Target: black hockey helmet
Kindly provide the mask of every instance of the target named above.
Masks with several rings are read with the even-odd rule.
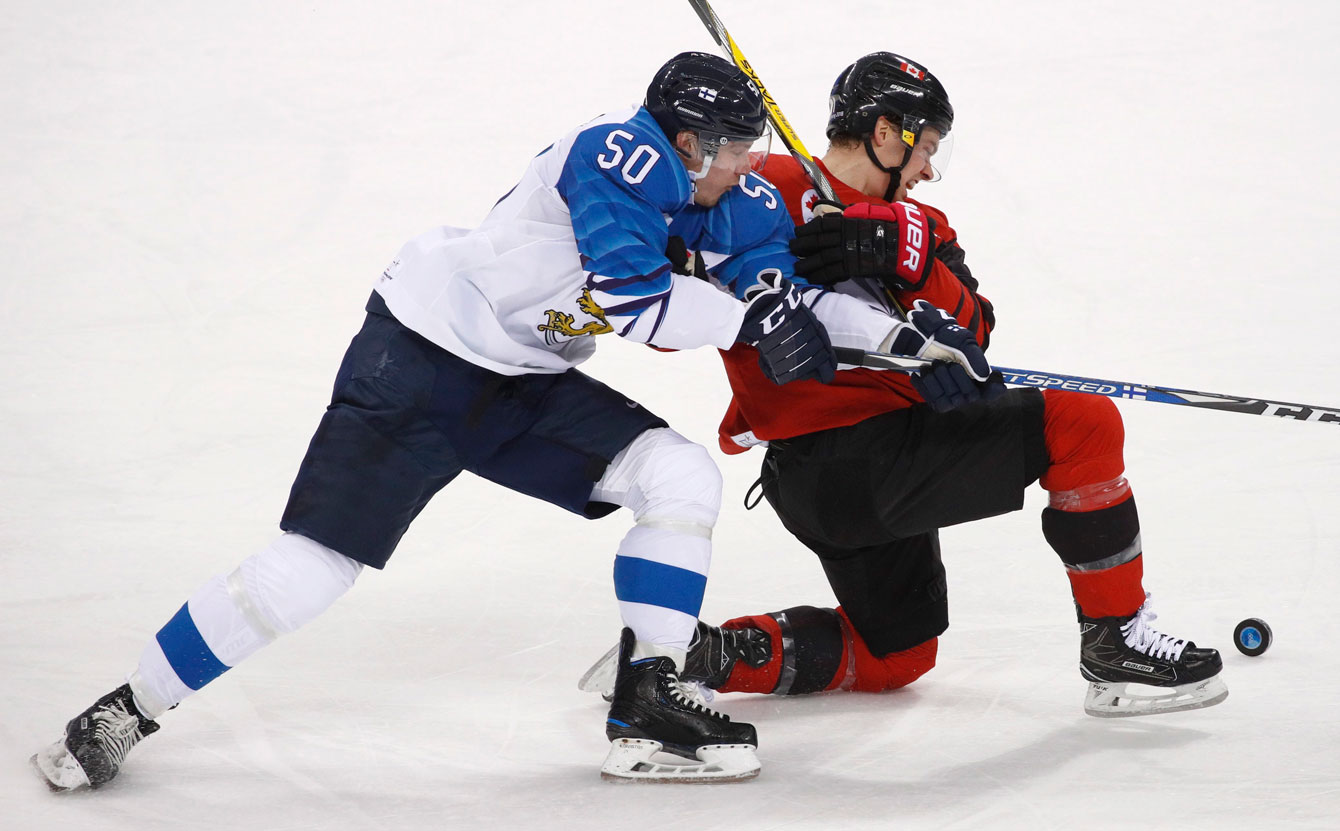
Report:
[[[901,181],[902,172],[911,158],[911,153],[926,126],[935,127],[944,141],[952,127],[954,113],[943,85],[928,71],[906,58],[890,52],[875,52],[861,58],[840,73],[830,93],[830,117],[826,132],[829,139],[842,134],[862,140],[868,157],[877,168],[891,176],[884,198],[889,201],[894,198]],[[904,152],[901,162],[892,168],[883,164],[876,154],[871,140],[877,121],[882,115],[899,128]],[[934,169],[937,179],[945,163],[943,159]]]
[[[954,113],[943,85],[927,70],[906,58],[890,52],[875,52],[859,59],[838,75],[830,95],[830,116],[826,133],[830,139],[841,132],[861,139],[872,133],[879,117],[884,116],[904,130],[904,142],[912,144],[927,124],[946,135],[952,127]]]
[[[696,133],[705,155],[713,155],[723,146],[733,141],[753,142],[766,134],[767,114],[760,91],[745,73],[724,58],[701,52],[684,52],[671,59],[657,72],[647,90],[644,105],[673,143],[679,132],[687,130]]]

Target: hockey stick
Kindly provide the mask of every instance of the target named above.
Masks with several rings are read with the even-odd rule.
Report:
[[[1270,400],[1201,392],[1144,384],[1138,384],[1031,370],[992,366],[1003,375],[1004,382],[1013,386],[1066,390],[1115,398],[1148,401],[1256,415],[1266,415],[1305,421],[1340,423],[1340,409],[1314,405],[1289,403]],[[931,364],[929,360],[867,351],[851,348],[835,348],[839,362],[860,367],[914,373]]]
[[[1233,396],[1027,370],[998,367],[1006,383],[1014,386],[1063,389],[1115,398],[1150,401],[1257,415],[1270,415],[1306,421],[1340,422],[1340,409]],[[690,4],[721,49],[756,85],[763,99],[770,121],[785,145],[824,199],[840,204],[833,186],[806,148],[707,0],[689,0]],[[930,364],[928,360],[891,355],[840,347],[836,351],[841,364],[913,373]],[[905,312],[890,293],[888,297],[902,317],[906,318]]]
[[[749,62],[743,55],[720,19],[706,0],[689,0],[690,4],[716,42],[738,68],[751,79],[761,94],[770,122],[791,154],[801,166],[820,194],[826,200],[840,204],[833,186],[810,154]]]
[[[706,0],[689,0],[690,4],[717,43],[726,53],[735,65],[751,79],[760,92],[771,123],[790,153],[800,165],[823,199],[835,205],[843,205],[830,181],[806,148],[749,62],[744,56],[720,19]],[[889,289],[881,284],[882,293],[897,316],[905,320],[907,316],[906,311]]]

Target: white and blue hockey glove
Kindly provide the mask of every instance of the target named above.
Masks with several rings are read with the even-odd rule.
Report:
[[[927,358],[936,362],[912,376],[913,386],[937,412],[944,412],[982,399],[991,400],[1005,390],[998,373],[993,373],[989,363],[971,331],[959,325],[950,314],[924,300],[917,300],[905,323],[900,322],[885,341],[884,350],[896,354]]]
[[[795,380],[815,379],[828,384],[836,373],[837,361],[826,329],[803,300],[800,291],[776,269],[768,269],[759,275],[757,286],[751,288],[746,296],[748,307],[737,340],[758,348],[760,367],[770,380],[779,385]]]

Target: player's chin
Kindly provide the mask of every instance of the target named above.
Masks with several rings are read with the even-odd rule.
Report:
[[[695,192],[693,200],[695,204],[704,207],[713,207],[719,202],[729,188],[711,188],[709,189],[700,189]]]

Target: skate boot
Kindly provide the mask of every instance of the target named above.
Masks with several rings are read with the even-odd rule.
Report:
[[[1150,625],[1157,616],[1149,610],[1149,597],[1146,593],[1146,603],[1130,618],[1090,618],[1080,615],[1081,639],[1081,674],[1091,682],[1085,701],[1086,714],[1101,717],[1120,717],[1165,713],[1209,707],[1224,700],[1229,693],[1219,674],[1223,665],[1218,651],[1210,648],[1199,648],[1192,642],[1160,633]]]
[[[612,702],[607,719],[606,734],[612,746],[601,770],[603,779],[678,782],[739,781],[755,777],[761,768],[754,752],[758,742],[754,726],[734,721],[704,706],[695,684],[680,681],[673,658],[662,656],[631,660],[635,642],[632,629],[624,628],[621,639]],[[661,751],[693,761],[653,760],[653,756]]]
[[[115,777],[129,750],[145,737],[160,729],[158,723],[141,715],[135,705],[129,685],[125,684],[104,696],[67,724],[64,737],[33,756],[30,760],[54,791],[65,791],[84,786],[97,789]]]
[[[738,660],[744,660],[748,666],[756,669],[765,666],[772,658],[771,638],[767,632],[753,627],[730,629],[709,626],[699,620],[686,657],[684,670],[680,674],[681,681],[696,682],[711,690],[718,689],[727,682]],[[619,645],[616,644],[589,669],[579,681],[579,690],[590,692],[599,691],[607,701],[611,700],[618,663]]]

